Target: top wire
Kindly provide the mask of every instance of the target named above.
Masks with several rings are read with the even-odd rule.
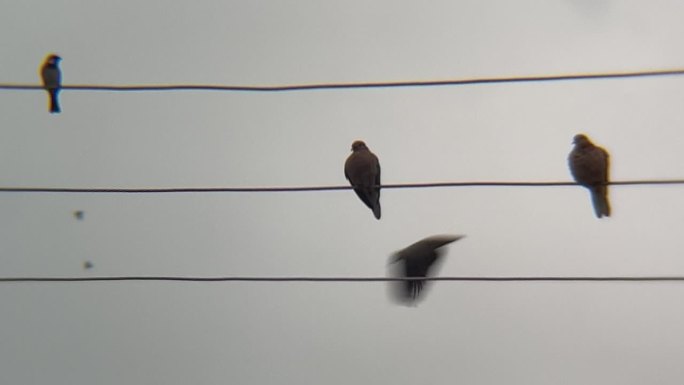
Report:
[[[285,92],[319,90],[352,89],[386,88],[427,87],[487,84],[564,81],[646,77],[673,76],[684,75],[684,68],[650,70],[627,72],[574,74],[509,77],[476,78],[466,79],[442,80],[381,82],[333,83],[272,86],[193,85],[61,85],[62,90],[89,91],[130,91],[134,92],[153,91],[230,91],[253,92]],[[43,90],[43,85],[9,84],[0,84],[0,90]]]

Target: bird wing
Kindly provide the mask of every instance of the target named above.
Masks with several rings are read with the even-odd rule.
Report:
[[[442,235],[438,235],[427,237],[415,243],[418,244],[422,244],[431,248],[436,249],[445,245],[456,241],[465,237],[465,235],[456,235],[444,234]]]
[[[601,154],[603,159],[602,161],[603,169],[603,181],[605,182],[609,181],[609,175],[610,155],[605,149],[598,147],[597,148]]]
[[[357,151],[349,156],[345,163],[345,176],[353,187],[356,194],[368,208],[374,208],[374,201],[372,198],[373,187],[371,186],[378,177],[376,175],[377,163],[377,159],[373,154],[368,151]]]
[[[381,184],[381,170],[379,162],[376,156],[376,163],[377,173],[375,177],[375,184],[376,186],[380,186]],[[379,200],[380,192],[380,187],[376,187],[377,191],[378,198]]]

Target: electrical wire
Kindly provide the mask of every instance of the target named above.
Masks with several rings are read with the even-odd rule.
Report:
[[[248,193],[271,192],[299,192],[349,190],[354,188],[349,185],[343,186],[317,186],[283,187],[195,187],[147,188],[77,188],[55,187],[0,187],[0,192],[29,193],[110,193],[133,194],[166,193],[208,193],[227,192]],[[432,182],[429,183],[389,184],[378,186],[384,189],[429,188],[458,187],[546,187],[579,186],[576,182]],[[680,185],[684,184],[684,179],[658,179],[654,180],[640,180],[612,181],[605,184],[609,185]]]
[[[458,277],[333,277],[206,277],[172,276],[99,276],[97,277],[0,277],[0,283],[43,282],[86,282],[109,281],[170,281],[193,282],[329,282],[382,282],[413,281],[417,280],[428,281],[495,282],[533,281],[558,282],[684,282],[684,276],[510,276],[488,277],[484,276],[478,277],[466,276]]]
[[[395,88],[416,87],[458,86],[467,85],[513,83],[566,81],[648,77],[675,76],[684,75],[684,69],[677,68],[673,69],[666,69],[608,73],[590,73],[555,75],[524,76],[514,77],[496,77],[442,80],[375,82],[337,83],[286,85],[278,86],[247,86],[225,85],[185,85],[181,84],[175,85],[62,85],[62,90],[85,91],[126,91],[131,92],[153,91],[157,92],[166,91],[223,91],[246,92],[282,92],[343,89]],[[13,84],[0,84],[0,90],[43,90],[43,85]]]

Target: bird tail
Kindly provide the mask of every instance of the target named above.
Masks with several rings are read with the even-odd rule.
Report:
[[[611,210],[610,205],[608,199],[608,191],[607,186],[596,186],[591,189],[592,202],[596,216],[600,218],[604,216],[609,217]]]
[[[57,89],[51,89],[49,90],[50,100],[50,113],[60,113],[61,111],[59,104],[58,96],[59,90]]]
[[[375,218],[379,220],[381,217],[381,207],[379,202],[376,202],[372,208]]]

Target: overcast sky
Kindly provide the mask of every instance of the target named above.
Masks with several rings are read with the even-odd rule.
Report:
[[[384,283],[239,283],[95,282],[1,284],[0,382],[8,384],[526,384],[681,384],[684,347],[684,285],[676,283],[506,283],[436,282],[415,308],[389,301]],[[363,139],[381,161],[383,183],[490,180],[507,181],[570,181],[567,160],[574,134],[583,132],[611,153],[613,179],[682,178],[684,78],[652,78],[425,88],[342,90],[282,93],[180,92],[130,93],[63,91],[61,115],[49,115],[44,91],[0,91],[0,185],[54,187],[208,187],[345,185],[343,166],[353,140]],[[234,193],[150,195],[3,193],[0,197],[0,276],[107,276],[112,275],[249,276],[384,276],[390,254],[427,235],[447,233],[468,235],[449,247],[440,276],[554,275],[684,275],[683,211],[680,186],[617,186],[610,189],[613,217],[595,219],[587,190],[580,187],[404,189],[382,191],[383,218],[378,222],[352,191],[258,194]],[[596,0],[446,1],[262,1],[0,0],[0,83],[39,84],[38,67],[49,52],[61,54],[64,84],[171,84],[278,85],[302,83],[425,80],[681,68],[684,63],[684,3],[677,1]],[[84,220],[74,219],[73,210],[85,210]]]

